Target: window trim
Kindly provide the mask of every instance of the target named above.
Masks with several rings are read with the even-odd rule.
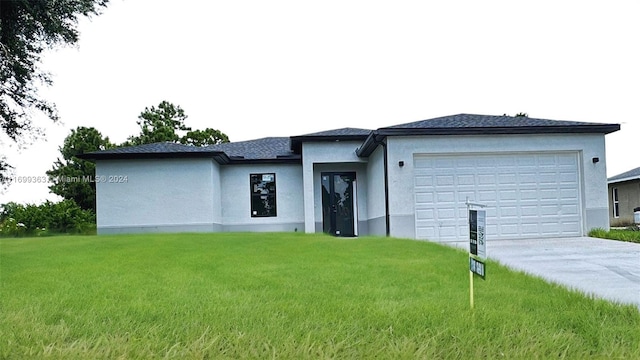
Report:
[[[250,199],[250,216],[254,218],[277,217],[277,187],[276,172],[266,172],[262,173],[249,173]],[[253,178],[256,176],[262,178],[266,175],[269,175],[273,177],[273,191],[266,194],[261,193],[254,191],[254,183]],[[254,198],[265,196],[272,199],[273,209],[273,213],[265,214],[257,214],[258,209],[254,209]]]
[[[618,218],[620,217],[619,204],[619,197],[618,188],[613,186],[612,191],[612,196],[613,214],[613,218]]]

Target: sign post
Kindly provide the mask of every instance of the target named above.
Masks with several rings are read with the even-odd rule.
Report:
[[[478,275],[483,279],[485,279],[485,264],[484,260],[486,259],[486,211],[475,209],[478,208],[485,208],[486,205],[468,202],[470,201],[467,197],[466,203],[468,212],[469,226],[469,239],[470,243],[469,254],[469,268],[470,290],[470,305],[473,310],[474,304],[474,288],[473,284],[474,274]]]

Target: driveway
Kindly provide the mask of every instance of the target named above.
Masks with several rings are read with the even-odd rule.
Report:
[[[616,302],[634,304],[640,308],[640,244],[585,237],[567,238],[524,240],[505,240],[487,241],[487,254],[489,258],[507,266],[583,292]],[[456,246],[468,249],[468,244],[457,243]],[[490,268],[487,275],[490,276]]]

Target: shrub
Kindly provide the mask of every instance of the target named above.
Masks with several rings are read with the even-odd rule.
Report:
[[[0,236],[41,236],[53,233],[89,234],[95,232],[95,215],[93,211],[81,209],[73,200],[64,200],[56,203],[48,201],[40,205],[30,204],[23,205],[12,202],[1,205],[2,209],[0,212]]]

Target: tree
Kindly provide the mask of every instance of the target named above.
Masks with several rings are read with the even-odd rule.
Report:
[[[188,131],[192,129],[183,124],[187,117],[182,108],[166,101],[162,101],[157,108],[153,106],[151,108],[145,107],[145,110],[139,115],[137,123],[140,127],[141,131],[139,135],[129,137],[127,145],[139,145],[160,142],[178,142],[180,138],[178,131]]]
[[[14,142],[21,142],[26,135],[33,135],[35,131],[30,118],[35,111],[43,113],[53,121],[58,121],[58,115],[54,104],[39,97],[37,89],[39,84],[52,85],[51,75],[39,69],[42,51],[60,45],[77,43],[79,35],[76,27],[79,17],[97,15],[107,4],[109,0],[15,0],[13,1],[0,1],[0,127],[2,131],[0,136]],[[8,172],[11,168],[4,158],[0,158],[0,182],[6,182]]]
[[[52,170],[47,171],[47,174],[53,183],[49,188],[51,192],[56,194],[66,199],[73,199],[82,209],[96,211],[95,181],[88,181],[93,178],[95,174],[95,163],[78,158],[77,156],[86,153],[116,147],[110,142],[108,137],[103,137],[101,133],[94,128],[79,127],[74,130],[65,138],[63,146],[59,148],[63,159],[58,158],[55,162]]]
[[[227,135],[218,130],[210,128],[206,128],[205,130],[196,130],[187,132],[185,136],[180,139],[180,143],[189,145],[198,146],[203,146],[229,142],[229,139]]]
[[[139,145],[160,142],[171,142],[199,146],[211,145],[229,141],[228,136],[218,130],[210,128],[203,130],[193,130],[184,124],[187,116],[182,108],[167,101],[162,101],[157,108],[153,106],[150,108],[146,107],[144,111],[139,115],[137,123],[140,127],[141,131],[139,135],[130,137],[122,146]]]
[[[516,114],[515,117],[528,117],[528,114],[524,112],[520,112]]]

